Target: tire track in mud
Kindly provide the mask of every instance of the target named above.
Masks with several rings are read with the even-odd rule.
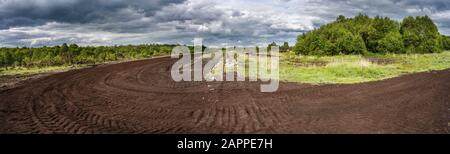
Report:
[[[177,59],[159,58],[117,64],[97,66],[92,68],[64,72],[38,79],[26,85],[0,92],[2,115],[1,133],[72,133],[76,134],[103,133],[449,133],[450,111],[450,95],[450,71],[446,70],[408,75],[381,81],[347,85],[313,85],[282,82],[278,91],[273,93],[259,93],[260,82],[173,82],[170,77],[170,67]]]

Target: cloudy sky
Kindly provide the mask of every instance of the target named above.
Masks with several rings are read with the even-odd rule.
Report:
[[[406,16],[429,15],[437,24],[441,33],[450,35],[450,2],[446,0],[269,0],[224,0],[220,1],[206,0],[56,0],[0,0],[0,47],[33,46],[33,47],[59,45],[65,42],[83,45],[108,45],[158,43],[168,43],[191,44],[194,37],[203,38],[204,45],[213,46],[227,46],[231,45],[244,46],[264,45],[273,41],[278,42],[288,41],[292,45],[297,35],[303,32],[308,31],[333,20],[340,14],[350,17],[362,12],[371,16],[380,15],[400,20]]]

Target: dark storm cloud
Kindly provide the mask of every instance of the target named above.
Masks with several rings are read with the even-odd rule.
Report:
[[[193,20],[200,23],[212,21],[221,18],[224,14],[224,12],[215,8],[214,9],[215,3],[208,3],[192,4],[187,3],[186,5],[175,5],[167,7],[156,13],[155,18],[157,20],[161,22],[176,21],[180,21]]]
[[[359,12],[371,15],[381,15],[393,17],[401,17],[413,15],[430,15],[430,14],[442,11],[448,11],[450,8],[450,2],[447,0],[320,0],[315,2],[325,5],[329,5],[328,10],[330,10],[329,14],[337,14],[335,13],[343,14],[347,13],[350,14],[354,14],[355,12]]]
[[[450,8],[450,2],[447,0],[391,0],[396,4],[398,4],[404,6],[412,6],[417,7],[422,9],[427,8],[432,8],[433,10],[440,11],[449,10]]]
[[[45,24],[46,21],[38,19],[33,19],[22,17],[18,17],[14,18],[10,18],[0,19],[0,29],[6,29],[13,26],[35,26]]]
[[[450,2],[447,0],[387,0],[365,1],[360,0],[356,1],[351,1],[344,0],[335,2],[339,4],[332,5],[338,7],[334,12],[342,12],[349,15],[354,15],[358,12],[364,13],[373,16],[377,15],[386,16],[399,20],[400,20],[408,16],[420,16],[427,15],[431,17],[438,26],[441,33],[448,35],[450,34],[450,25],[448,24],[450,21]],[[346,11],[338,11],[340,10],[348,10]]]
[[[181,3],[183,0],[123,0],[0,0],[0,21],[1,23],[0,28],[8,28],[12,26],[23,26],[32,25],[30,26],[41,24],[46,21],[51,21],[73,23],[88,23],[92,22],[101,23],[127,21],[137,18],[131,14],[135,12],[128,12],[125,10],[133,10],[142,14],[145,16],[151,16],[155,11],[160,9],[165,6],[172,4]]]

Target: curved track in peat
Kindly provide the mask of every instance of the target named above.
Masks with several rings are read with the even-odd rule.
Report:
[[[385,80],[360,84],[342,85],[315,85],[288,83],[282,82],[278,91],[274,93],[259,93],[260,82],[173,82],[170,76],[171,65],[177,60],[168,58],[153,59],[99,66],[78,70],[74,70],[41,78],[16,88],[0,92],[0,133],[450,133],[450,70],[413,74]]]

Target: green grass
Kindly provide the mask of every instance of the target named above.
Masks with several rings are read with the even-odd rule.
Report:
[[[76,66],[58,66],[40,67],[29,67],[31,68],[23,67],[11,67],[7,69],[3,68],[0,68],[0,76],[11,75],[17,75],[34,74],[48,72],[66,71],[67,70],[79,68],[83,68],[83,66],[78,66],[78,65]]]
[[[331,83],[340,83],[340,84],[365,82],[369,81],[380,80],[394,77],[409,73],[420,72],[435,70],[441,70],[450,68],[450,51],[444,51],[446,52],[431,54],[406,54],[396,55],[392,54],[384,55],[375,55],[370,57],[390,61],[387,63],[379,63],[371,62],[362,56],[356,55],[325,56],[321,57],[317,56],[299,56],[292,53],[283,53],[280,59],[280,80],[286,81],[308,83],[318,84]]]

